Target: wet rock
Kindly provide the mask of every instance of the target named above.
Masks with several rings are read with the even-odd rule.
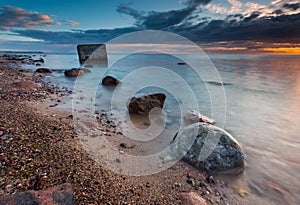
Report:
[[[37,205],[41,204],[56,205],[74,205],[75,203],[73,197],[73,192],[72,188],[70,184],[62,184],[62,185],[54,187],[39,191],[28,191],[7,196],[0,199],[0,205],[19,205],[24,204]]]
[[[183,205],[206,205],[206,203],[204,199],[196,193],[194,192],[184,192],[179,194],[181,201]]]
[[[70,70],[66,70],[64,73],[64,75],[68,77],[72,77],[83,76],[85,73],[82,69],[74,68]]]
[[[139,97],[133,97],[130,101],[128,105],[128,109],[129,113],[140,114],[149,114],[149,113],[153,108],[157,107],[162,109],[164,105],[164,102],[166,98],[166,95],[162,93],[157,93],[155,94],[146,95]]]
[[[222,129],[212,125],[205,123],[195,123],[180,130],[176,136],[172,145],[172,150],[177,154],[177,158],[183,156],[184,160],[195,167],[201,170],[205,170],[209,172],[224,174],[236,174],[242,172],[244,168],[244,153],[241,147],[237,141],[228,133]]]
[[[102,85],[109,86],[117,86],[120,82],[119,80],[111,76],[107,76],[105,77],[104,77],[102,81]]]
[[[38,63],[34,64],[37,66],[41,66],[43,64]]]
[[[44,63],[44,59],[42,58],[35,60],[32,61],[35,63]]]
[[[36,89],[41,87],[41,85],[32,81],[20,81],[18,82],[14,82],[13,85],[18,88],[21,89]]]
[[[211,124],[215,124],[215,120],[209,118],[203,115],[197,111],[195,110],[191,110],[191,111],[187,113],[184,117],[185,121],[191,124],[199,122],[203,122]]]
[[[46,68],[38,68],[38,70],[37,68],[35,72],[40,73],[52,73],[52,71],[50,69]]]

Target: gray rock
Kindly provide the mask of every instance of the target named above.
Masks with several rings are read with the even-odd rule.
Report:
[[[177,136],[175,136],[172,146],[172,150],[178,158],[183,157],[184,161],[185,161],[197,168],[201,170],[205,170],[211,173],[228,174],[237,174],[243,171],[245,162],[244,161],[244,153],[241,147],[237,141],[228,133],[224,130],[215,126],[205,123],[196,123],[186,127],[178,132]]]
[[[166,99],[166,95],[162,93],[155,93],[157,94],[144,95],[140,97],[133,97],[130,101],[128,105],[128,109],[129,113],[136,114],[149,114],[149,113],[154,107],[163,108],[165,99]]]

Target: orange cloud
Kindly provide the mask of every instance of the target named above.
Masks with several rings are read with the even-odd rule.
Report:
[[[17,8],[9,6],[5,6],[1,8],[0,9],[0,30],[4,30],[14,28],[30,28],[48,26],[59,26],[60,24],[59,22],[55,22],[49,15],[45,14],[41,14],[37,12],[27,11],[21,8]]]

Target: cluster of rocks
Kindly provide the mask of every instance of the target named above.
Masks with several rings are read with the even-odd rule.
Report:
[[[184,192],[180,193],[180,197],[183,204],[196,205],[205,205],[210,203],[211,204],[222,204],[226,203],[227,197],[227,195],[223,193],[217,188],[217,184],[221,184],[220,185],[221,188],[227,186],[227,184],[218,180],[219,182],[216,181],[213,176],[209,175],[203,178],[198,179],[198,178],[193,176],[189,171],[186,176],[186,183],[189,184],[192,188],[193,189],[189,192]],[[181,186],[180,184],[176,183],[175,182],[175,186]]]

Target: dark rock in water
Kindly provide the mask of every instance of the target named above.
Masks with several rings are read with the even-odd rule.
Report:
[[[195,123],[179,131],[172,145],[172,149],[177,156],[176,157],[178,158],[182,156],[184,160],[200,170],[205,170],[209,172],[215,173],[226,174],[237,174],[243,171],[245,162],[244,161],[244,153],[241,147],[237,141],[228,133],[222,129],[212,125],[205,123]]]
[[[44,63],[44,59],[41,58],[37,60],[33,60],[34,63],[39,63],[37,62],[41,63]]]
[[[182,204],[185,205],[207,205],[207,204],[203,198],[196,193],[194,192],[183,192],[179,194],[181,201]]]
[[[209,82],[205,82],[212,85],[221,86],[231,85],[231,83],[225,83],[214,81],[207,81]]]
[[[37,66],[41,66],[41,64],[39,63],[34,64]]]
[[[50,69],[46,68],[39,68],[34,72],[41,73],[52,73],[52,71]]]
[[[197,111],[193,110],[191,110],[191,111],[187,113],[184,117],[185,121],[191,124],[199,122],[203,122],[211,124],[215,124],[215,120],[209,118],[203,115]]]
[[[83,76],[85,73],[82,69],[74,68],[70,70],[66,70],[64,73],[64,75],[68,77],[72,77]]]
[[[185,65],[187,64],[183,62],[179,62],[176,64],[181,65]]]
[[[133,97],[130,101],[128,105],[128,109],[129,113],[138,114],[149,114],[149,113],[153,108],[157,107],[162,109],[164,105],[164,102],[166,98],[166,95],[162,93],[157,93],[155,94],[146,95],[139,97]]]
[[[32,81],[20,81],[18,82],[14,82],[13,85],[18,88],[21,89],[36,89],[41,87],[41,85]]]
[[[115,78],[111,76],[107,76],[105,77],[104,77],[102,81],[102,85],[109,86],[116,86],[121,82]]]
[[[0,205],[23,205],[27,204],[34,205],[46,204],[51,205],[74,205],[75,203],[73,196],[73,190],[71,186],[71,184],[64,184],[57,186],[39,191],[29,191],[18,193],[4,197],[0,199]]]

